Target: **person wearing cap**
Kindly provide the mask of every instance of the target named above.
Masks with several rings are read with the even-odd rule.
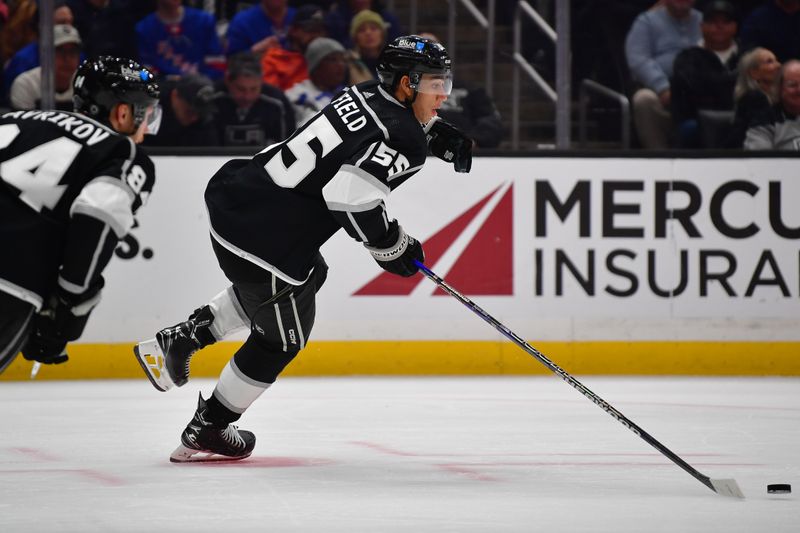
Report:
[[[276,46],[286,47],[288,43],[288,29],[296,14],[296,9],[288,6],[288,0],[262,0],[258,4],[237,13],[231,20],[226,33],[227,47],[226,54],[232,55],[246,50],[259,55]]]
[[[216,81],[214,100],[217,112],[213,117],[223,146],[266,146],[283,140],[295,131],[295,118],[293,108],[282,90],[262,82],[262,74],[259,59],[249,52],[243,52],[229,57],[224,80]]]
[[[387,41],[387,24],[379,13],[371,10],[363,10],[353,17],[350,28],[350,35],[354,46],[349,52],[348,56],[350,83],[354,84],[377,78],[376,68],[379,56]]]
[[[787,60],[800,58],[800,0],[768,0],[752,11],[742,24],[741,38],[743,49],[749,50],[755,47],[762,47],[772,51],[780,62],[784,64]]]
[[[297,123],[300,127],[331,102],[335,94],[342,89],[347,76],[347,72],[344,47],[337,41],[324,37],[319,37],[311,42],[307,48],[305,54],[310,78],[296,84],[286,91],[286,95],[294,107]]]
[[[224,59],[223,50],[216,31],[216,21],[213,15],[199,9],[183,6],[180,0],[157,0],[155,11],[137,23],[136,30],[139,57],[142,63],[162,76],[181,75],[199,72],[213,79],[221,79],[224,69]]]
[[[730,111],[734,108],[733,95],[737,75],[738,47],[735,38],[738,28],[736,8],[726,0],[716,0],[704,5],[701,27],[703,37],[697,45],[682,51],[676,57],[673,68],[673,75],[670,82],[672,95],[671,108],[671,116],[676,129],[678,146],[682,148],[702,148],[698,118],[698,110]]]
[[[286,45],[282,47],[274,46],[268,49],[262,57],[261,64],[264,82],[286,91],[295,84],[308,79],[308,70],[304,54],[306,49],[310,42],[319,37],[325,35],[324,13],[321,7],[315,4],[307,4],[298,8],[291,24],[288,29]]]
[[[644,12],[637,17],[627,35],[625,43],[625,55],[632,77],[639,86],[632,97],[633,117],[640,144],[647,149],[669,149],[673,129],[669,110],[671,98],[670,79],[675,58],[680,51],[695,45],[702,37],[700,29],[702,14],[693,8],[694,0],[661,0],[657,6]]]
[[[217,132],[212,123],[216,107],[214,103],[214,92],[213,82],[207,77],[201,74],[190,74],[175,80],[168,80],[162,83],[161,102],[163,116],[158,135],[147,137],[145,145],[178,147],[189,146],[216,146],[220,144]]]
[[[393,12],[385,8],[385,3],[381,0],[338,0],[331,5],[326,17],[326,24],[330,37],[336,39],[348,49],[355,47],[351,30],[353,19],[364,10],[370,10],[380,15],[382,20],[385,24],[387,42],[402,35],[402,30],[399,21]]]
[[[55,56],[54,63],[54,88],[56,109],[63,110],[72,110],[72,99],[73,95],[72,80],[80,62],[82,40],[74,26],[60,24],[53,27]],[[12,109],[23,109],[28,110],[40,108],[42,92],[42,68],[38,66],[19,75],[12,84],[9,97]]]

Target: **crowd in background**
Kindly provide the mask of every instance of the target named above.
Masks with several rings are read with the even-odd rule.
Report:
[[[147,144],[171,146],[263,146],[284,138],[329,102],[342,87],[376,77],[376,59],[385,42],[405,32],[397,17],[378,0],[58,0],[54,2],[55,92],[56,108],[71,108],[71,76],[82,58],[105,55],[135,58],[154,72],[161,82],[164,126]],[[756,0],[731,2],[723,0],[572,0],[574,74],[600,81],[630,97],[639,147],[652,149],[690,148],[800,149],[800,0]],[[3,62],[0,107],[25,110],[38,107],[41,95],[41,72],[39,68],[37,4],[35,0],[0,0],[0,58]],[[475,138],[478,148],[496,148],[504,138],[504,127],[493,101],[481,88],[463,85],[457,84],[440,114]],[[498,22],[504,23],[515,2],[498,2]],[[524,33],[529,54],[538,47],[534,32]],[[553,1],[532,2],[553,8]]]
[[[157,136],[149,137],[144,144],[166,146],[265,146],[285,138],[327,104],[343,87],[378,77],[375,69],[379,53],[387,42],[404,32],[396,16],[377,0],[303,1],[275,0],[204,1],[197,0],[56,0],[54,5],[55,103],[59,110],[71,110],[71,78],[83,58],[107,55],[136,59],[156,75],[161,87],[162,125]],[[0,0],[0,18],[3,22],[0,45],[3,64],[0,107],[16,109],[38,109],[41,101],[41,71],[39,67],[38,8],[36,0]],[[462,98],[441,111],[442,116],[479,131],[498,132],[495,136],[484,133],[482,142],[485,147],[498,146],[503,131],[499,115],[485,92],[477,91],[474,98]]]
[[[632,0],[625,2],[603,1],[585,2],[575,11],[578,35],[574,44],[578,76],[597,79],[631,98],[635,130],[641,147],[649,149],[684,148],[727,148],[800,150],[800,0],[721,1],[717,0]],[[597,46],[591,49],[588,40],[595,39]],[[593,51],[581,56],[581,49]]]

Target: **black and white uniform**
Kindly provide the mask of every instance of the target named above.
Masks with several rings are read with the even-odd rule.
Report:
[[[398,101],[373,80],[348,88],[286,140],[266,148],[249,160],[230,160],[210,179],[205,195],[211,226],[211,236],[221,267],[232,282],[238,305],[253,322],[253,332],[222,374],[214,396],[232,412],[241,413],[268,387],[308,340],[314,319],[314,294],[324,280],[326,268],[318,249],[342,227],[357,241],[373,244],[386,238],[391,220],[384,202],[391,192],[423,167],[428,150],[426,133],[410,108]],[[258,305],[288,286],[291,293],[260,309]]]
[[[101,273],[111,257],[117,243],[133,226],[135,213],[145,202],[154,185],[154,167],[152,161],[136,147],[132,140],[93,120],[77,113],[53,111],[16,111],[0,115],[0,247],[5,255],[0,267],[0,371],[13,359],[26,340],[33,313],[41,309],[58,288],[77,296],[92,290],[102,283]]]

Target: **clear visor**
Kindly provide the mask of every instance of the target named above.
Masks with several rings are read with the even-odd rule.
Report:
[[[446,96],[450,94],[453,86],[452,77],[451,73],[449,71],[442,74],[423,74],[415,89],[420,93],[440,95]]]
[[[143,120],[146,125],[145,134],[154,135],[158,133],[160,127],[162,116],[162,107],[157,103],[150,106],[148,106],[145,112],[145,116]]]

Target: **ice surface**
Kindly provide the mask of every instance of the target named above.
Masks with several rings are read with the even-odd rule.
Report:
[[[160,394],[146,381],[1,382],[0,396],[0,531],[6,533],[34,531],[119,532],[165,531],[384,532],[765,532],[800,532],[800,504],[796,495],[768,495],[767,483],[800,483],[800,379],[758,378],[724,379],[579,377],[583,383],[704,474],[716,478],[735,478],[748,499],[722,498],[694,479],[558,378],[551,376],[510,378],[284,378],[259,398],[239,423],[259,438],[253,456],[244,462],[209,465],[169,463],[168,457],[195,408],[198,389],[209,394],[215,382],[197,379],[180,389]]]

